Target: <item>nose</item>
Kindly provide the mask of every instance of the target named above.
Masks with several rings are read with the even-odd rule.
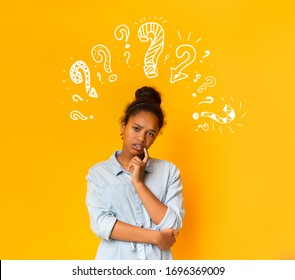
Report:
[[[141,135],[137,137],[137,140],[143,143],[145,142],[145,134],[141,134]]]

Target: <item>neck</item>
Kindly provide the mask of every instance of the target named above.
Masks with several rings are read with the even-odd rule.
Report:
[[[129,164],[129,163],[134,156],[130,154],[126,154],[123,149],[122,151],[117,157],[118,162],[122,165],[124,169],[127,169]],[[142,154],[140,155],[137,156],[142,159],[144,158],[144,154]]]
[[[128,165],[130,161],[133,158],[130,156],[125,155],[124,151],[122,151],[118,156],[117,154],[117,159],[118,161],[124,169],[127,169],[128,167]]]

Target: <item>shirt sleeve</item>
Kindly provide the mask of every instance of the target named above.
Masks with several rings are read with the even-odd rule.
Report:
[[[87,181],[87,186],[86,203],[88,210],[90,218],[90,225],[92,230],[99,238],[104,239],[109,241],[111,232],[114,226],[117,219],[116,218],[113,212],[109,210],[106,204],[106,200],[104,199],[102,191],[100,187],[96,184],[96,180],[92,170],[91,169],[86,177]]]
[[[166,195],[165,199],[164,204],[168,207],[165,215],[161,222],[157,225],[157,229],[173,228],[178,230],[182,227],[182,223],[184,216],[183,198],[182,189],[182,183],[181,179],[180,172],[177,167],[172,164],[171,163],[168,183],[166,189]]]

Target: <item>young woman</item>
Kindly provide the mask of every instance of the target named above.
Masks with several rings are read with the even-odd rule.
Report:
[[[86,202],[89,212],[91,229],[101,240],[95,259],[116,259],[120,260],[129,259],[172,259],[170,248],[174,243],[181,227],[184,214],[181,179],[179,170],[170,162],[149,157],[148,150],[156,139],[164,123],[164,116],[161,106],[161,95],[152,87],[142,87],[136,91],[134,101],[127,106],[121,121],[121,134],[123,141],[123,147],[121,151],[117,151],[106,161],[94,165],[89,171],[87,178],[88,184]]]

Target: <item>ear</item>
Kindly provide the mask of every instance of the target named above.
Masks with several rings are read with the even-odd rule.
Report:
[[[125,123],[122,122],[121,125],[120,129],[122,134],[123,133],[124,133],[126,127]]]

